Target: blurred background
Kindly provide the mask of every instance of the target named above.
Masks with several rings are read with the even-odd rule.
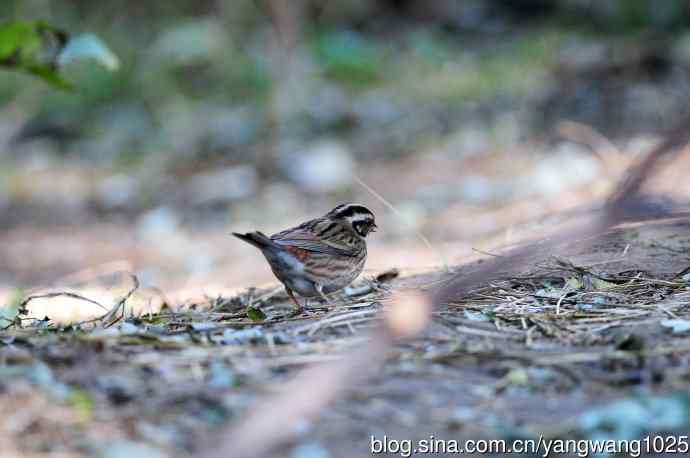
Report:
[[[170,297],[188,298],[274,281],[258,251],[227,235],[232,231],[259,229],[269,233],[319,215],[344,201],[359,201],[374,209],[381,229],[370,241],[369,271],[391,268],[424,269],[470,260],[477,252],[513,243],[548,225],[541,218],[573,207],[596,205],[638,152],[645,151],[673,121],[690,111],[690,4],[682,0],[434,0],[228,1],[168,0],[164,1],[2,0],[0,20],[43,18],[74,33],[95,32],[117,53],[123,65],[116,74],[92,65],[71,65],[65,73],[78,89],[64,93],[23,74],[0,71],[0,300],[30,289],[86,281],[104,273],[133,270],[146,288],[160,287]],[[690,195],[685,162],[658,180],[657,187],[673,196]],[[396,216],[365,189],[359,179],[377,191],[399,209]],[[430,250],[416,235],[421,232],[433,242]]]

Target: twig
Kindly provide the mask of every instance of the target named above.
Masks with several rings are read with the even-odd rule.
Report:
[[[388,208],[406,225],[410,226],[400,211],[370,186],[357,176],[353,176],[356,181]],[[427,248],[436,254],[442,262],[445,271],[449,270],[447,259],[440,250],[436,249],[426,237],[420,231],[413,227],[415,235],[427,246]]]
[[[309,336],[311,336],[321,328],[326,325],[334,325],[332,324],[345,321],[346,322],[351,319],[375,314],[378,310],[374,309],[369,309],[367,310],[362,310],[340,314],[326,318],[310,324],[296,328],[293,332],[297,334],[307,331]]]
[[[113,306],[111,310],[101,317],[100,320],[104,328],[108,328],[117,322],[123,317],[125,312],[124,308],[127,301],[132,296],[135,291],[137,291],[140,285],[138,278],[133,273],[128,273],[133,284],[129,291]],[[122,309],[122,315],[116,318],[115,316],[121,307]]]
[[[494,257],[503,257],[503,255],[496,254],[481,250],[473,247],[472,250],[478,253]]]
[[[566,291],[560,296],[556,304],[556,315],[560,315],[560,307],[562,302],[570,291]]]
[[[54,292],[42,294],[38,294],[29,296],[22,301],[19,305],[18,310],[26,310],[26,306],[30,302],[36,299],[50,298],[61,297],[67,297],[87,302],[95,305],[106,311],[108,310],[105,306],[94,300],[78,294],[70,292],[58,291],[60,292]]]

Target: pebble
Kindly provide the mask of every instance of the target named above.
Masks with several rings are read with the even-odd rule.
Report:
[[[139,185],[136,179],[127,175],[119,174],[105,178],[100,184],[97,191],[100,201],[105,208],[116,208],[125,207],[132,204],[135,200],[139,192]]]
[[[175,211],[170,207],[162,206],[144,213],[139,219],[138,226],[138,230],[140,237],[146,240],[150,240],[157,241],[162,236],[170,236],[176,234],[179,228],[179,217]]]
[[[324,448],[320,444],[316,443],[312,443],[301,445],[295,448],[290,458],[331,458],[332,455]]]
[[[201,204],[221,202],[227,202],[251,196],[256,192],[258,184],[258,175],[256,169],[250,165],[238,165],[194,176],[190,181],[188,185],[188,190],[194,204]]]
[[[168,458],[169,455],[148,445],[137,442],[123,440],[121,441],[112,442],[103,445],[101,450],[95,455],[101,458]]]
[[[295,155],[287,164],[287,172],[290,178],[307,191],[314,192],[330,192],[342,190],[348,187],[353,180],[355,165],[351,152],[346,146],[341,143],[333,141],[325,141],[313,145],[301,154]]]

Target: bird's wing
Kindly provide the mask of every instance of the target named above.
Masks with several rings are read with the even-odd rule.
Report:
[[[356,256],[357,252],[356,248],[319,238],[307,227],[303,226],[295,227],[275,234],[270,238],[276,243],[285,246],[290,246],[303,249],[309,251],[341,256],[351,257]]]

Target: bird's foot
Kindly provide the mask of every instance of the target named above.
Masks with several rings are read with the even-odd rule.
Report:
[[[294,318],[299,316],[303,313],[305,309],[302,307],[295,307],[287,314],[286,318]]]
[[[288,318],[292,318],[300,316],[317,316],[324,312],[327,312],[331,309],[328,307],[302,307],[298,308],[293,308],[291,312],[289,313]]]
[[[298,307],[300,308],[293,308],[291,312],[288,314],[288,318],[293,318],[298,317],[304,315],[311,316],[315,314],[311,309],[303,307]]]
[[[317,293],[318,291],[320,297],[323,301],[323,307],[322,309],[327,312],[335,311],[336,307],[336,306],[332,304],[327,295],[323,292],[323,288],[321,286],[317,286]]]

